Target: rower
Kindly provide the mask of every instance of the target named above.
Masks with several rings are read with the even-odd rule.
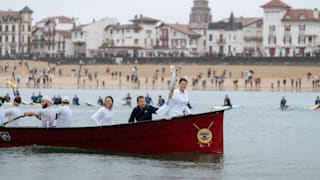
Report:
[[[70,127],[72,123],[72,112],[69,106],[70,102],[69,97],[66,96],[62,97],[61,106],[61,107],[58,108],[56,112],[56,127]]]
[[[54,122],[56,118],[56,108],[55,110],[52,106],[53,103],[52,100],[50,96],[43,96],[41,102],[42,109],[36,111],[26,112],[25,111],[24,116],[34,116],[40,120],[41,120],[42,124],[40,125],[43,127],[54,127]]]
[[[21,104],[21,98],[20,96],[16,96],[14,99],[13,104],[12,103],[13,107],[11,108],[6,110],[5,113],[5,117],[10,120],[10,119],[14,119],[17,118],[17,117],[22,115],[22,111],[17,107]],[[19,120],[17,120],[7,125],[7,127],[15,127],[19,126]]]

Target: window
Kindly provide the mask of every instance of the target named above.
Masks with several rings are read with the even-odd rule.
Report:
[[[305,20],[306,19],[305,15],[300,15],[299,18],[301,20]]]
[[[209,37],[209,41],[212,41],[212,34],[210,34]]]
[[[300,24],[299,27],[300,32],[301,31],[305,31],[305,24]]]
[[[8,36],[5,36],[5,42],[8,42]]]
[[[22,25],[22,33],[24,30],[24,25]],[[50,32],[50,29],[49,30]]]
[[[12,28],[12,32],[15,32],[15,25],[13,25]]]
[[[8,32],[8,25],[6,25],[5,28],[5,32]]]
[[[184,47],[182,48],[186,47],[186,41],[187,40],[183,39],[181,41],[181,47]]]
[[[173,36],[177,36],[177,32],[175,30],[173,33]]]
[[[277,40],[275,36],[269,36],[268,42],[270,43],[268,44],[276,44],[277,42]]]
[[[270,25],[269,28],[270,33],[271,32],[275,32],[276,30],[276,26],[274,25]]]
[[[0,44],[2,41],[2,36],[0,36]]]
[[[28,25],[28,31],[31,32],[31,25]]]
[[[285,31],[289,32],[290,30],[291,32],[291,25],[285,25],[284,29],[285,27]]]
[[[305,44],[305,36],[301,35],[300,35],[298,39],[298,44]]]
[[[284,44],[291,44],[292,43],[292,39],[291,36],[285,36],[284,39]]]
[[[0,25],[0,32],[2,32],[2,25]]]
[[[15,36],[12,36],[12,42],[15,43]]]
[[[138,39],[134,39],[134,44],[137,45],[139,44],[139,40]]]

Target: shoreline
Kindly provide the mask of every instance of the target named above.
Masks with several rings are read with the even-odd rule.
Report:
[[[20,65],[19,61],[8,61],[0,61],[0,88],[7,88],[6,80],[11,80],[20,86],[19,88],[48,89],[120,89],[167,89],[171,75],[170,70],[170,65],[84,65],[80,67],[79,65],[57,65],[48,63],[29,60],[24,60]],[[309,92],[320,92],[320,82],[314,84],[315,81],[319,81],[320,73],[320,67],[312,66],[260,66],[254,65],[250,66],[238,65],[174,65],[181,70],[176,77],[188,77],[188,90],[197,90],[236,91],[261,91],[272,92],[276,91]],[[252,80],[260,79],[260,84],[255,84],[256,81],[246,82],[248,71],[254,71]],[[31,69],[37,69],[38,73],[27,73]],[[26,80],[32,76],[37,80]],[[9,66],[6,72],[3,71],[5,66]],[[44,69],[47,73],[38,72]],[[308,72],[312,74],[307,78]],[[77,73],[81,70],[81,76]],[[18,77],[20,82],[16,82]],[[12,78],[15,77],[15,82]]]

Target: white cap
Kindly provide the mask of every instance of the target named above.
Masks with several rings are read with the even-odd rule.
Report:
[[[63,98],[62,96],[62,102],[70,102],[70,100],[68,96],[64,96]]]
[[[46,100],[50,102],[52,105],[53,102],[51,97],[47,95],[46,95],[42,97],[42,100]]]

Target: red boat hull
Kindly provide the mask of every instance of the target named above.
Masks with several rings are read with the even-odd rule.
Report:
[[[174,118],[171,120],[160,120],[137,123],[114,125],[110,126],[94,127],[60,128],[31,128],[27,127],[9,128],[0,128],[0,148],[9,147],[29,146],[33,145],[69,148],[77,148],[90,150],[123,153],[152,154],[180,153],[189,152],[216,153],[223,154],[223,111],[219,111]]]

